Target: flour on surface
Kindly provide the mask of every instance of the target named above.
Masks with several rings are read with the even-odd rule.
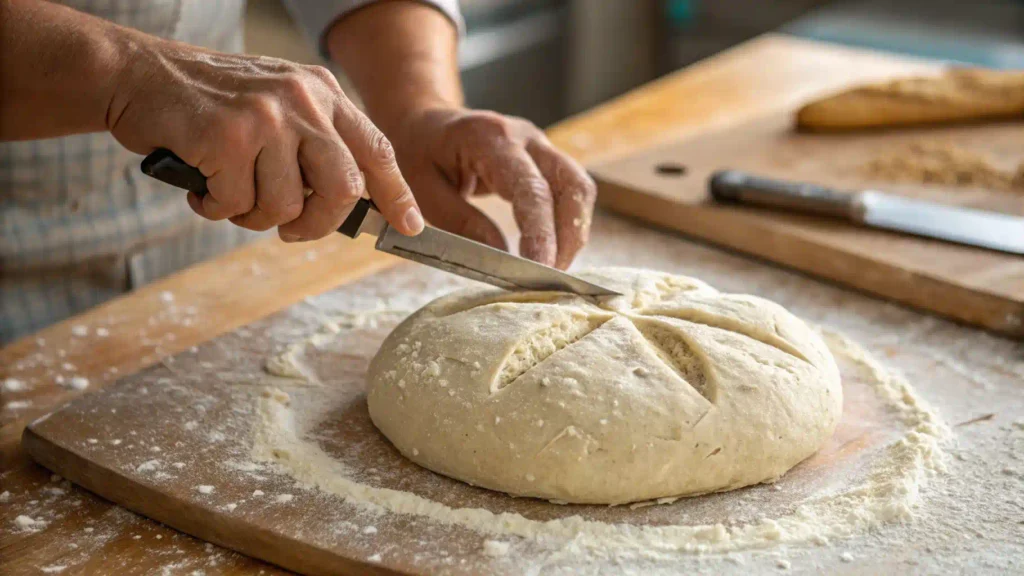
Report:
[[[28,385],[24,381],[14,378],[6,378],[3,383],[2,388],[3,392],[17,392],[24,391],[28,389]]]
[[[378,308],[365,311],[349,313],[322,319],[320,327],[311,335],[296,342],[288,344],[283,350],[268,357],[265,362],[264,369],[270,375],[293,380],[297,383],[319,384],[313,372],[304,362],[304,352],[309,347],[320,348],[343,330],[370,327],[375,327],[378,321],[407,315],[409,311],[397,309]]]
[[[409,492],[371,486],[354,479],[352,471],[303,435],[316,418],[298,412],[294,401],[285,392],[273,389],[258,398],[260,422],[255,431],[253,459],[271,464],[305,486],[342,497],[349,503],[376,514],[389,513],[415,515],[441,524],[465,527],[482,534],[506,538],[517,537],[557,546],[558,554],[663,559],[683,553],[721,553],[737,550],[771,548],[784,544],[813,543],[854,536],[882,524],[910,519],[921,498],[921,490],[931,476],[943,469],[942,442],[949,430],[903,378],[890,371],[860,346],[840,334],[826,331],[823,335],[833,353],[865,368],[871,386],[878,398],[897,412],[906,429],[902,437],[885,448],[873,465],[866,483],[807,499],[794,513],[741,525],[677,525],[657,526],[612,524],[571,516],[545,521],[532,520],[515,513],[496,513],[480,508],[454,508]]]

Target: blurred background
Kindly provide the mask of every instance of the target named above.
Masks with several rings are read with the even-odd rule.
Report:
[[[524,117],[543,127],[609,99],[643,83],[769,31],[910,55],[997,68],[1024,68],[1024,1],[1016,0],[460,0],[468,29],[459,51],[468,104]],[[249,0],[246,36],[248,51],[310,63],[321,62],[291,21],[279,0]]]

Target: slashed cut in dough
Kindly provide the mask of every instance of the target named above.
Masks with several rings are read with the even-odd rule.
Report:
[[[842,393],[837,365],[822,340],[801,321],[777,304],[752,296],[721,293],[699,280],[652,271],[618,268],[580,274],[625,294],[611,299],[593,300],[560,293],[511,293],[493,289],[471,289],[440,298],[409,317],[388,336],[370,366],[368,400],[372,421],[406,457],[431,470],[475,485],[513,494],[579,503],[612,504],[733,489],[775,479],[815,452],[832,435],[841,415]]]

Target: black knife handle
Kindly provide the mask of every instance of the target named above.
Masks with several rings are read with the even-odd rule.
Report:
[[[186,163],[169,150],[160,148],[146,156],[140,165],[143,173],[173,186],[193,192],[200,198],[208,193],[206,177],[196,168]],[[372,201],[361,197],[336,232],[355,238],[368,211],[372,208],[376,208]]]
[[[173,186],[193,192],[200,198],[208,193],[206,177],[196,168],[189,165],[169,150],[161,148],[151,153],[142,160],[141,170],[144,174],[162,181]]]
[[[812,184],[768,179],[733,170],[716,171],[710,178],[709,187],[712,197],[719,201],[728,202],[737,202],[800,211],[853,220],[857,220],[857,195]]]

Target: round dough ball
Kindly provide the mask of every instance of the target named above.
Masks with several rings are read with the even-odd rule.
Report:
[[[779,305],[753,296],[721,293],[697,279],[644,270],[611,267],[580,275],[624,294],[618,297],[595,300],[557,292],[507,292],[495,289],[470,289],[437,299],[409,317],[388,336],[369,368],[368,405],[373,422],[403,455],[422,466],[467,483],[513,494],[578,503],[613,504],[733,489],[775,479],[815,452],[832,435],[842,412],[842,392],[837,365],[821,338]]]

